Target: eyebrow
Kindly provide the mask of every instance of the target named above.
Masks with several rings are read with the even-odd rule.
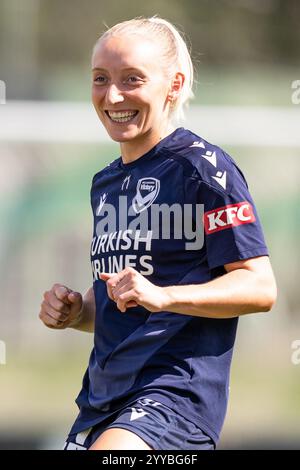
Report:
[[[141,69],[136,67],[127,67],[123,69],[120,70],[123,71],[128,71],[133,70],[138,71],[142,73],[146,73]],[[108,71],[104,68],[95,67],[91,70],[94,71]]]

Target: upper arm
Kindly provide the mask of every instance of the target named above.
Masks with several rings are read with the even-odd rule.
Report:
[[[275,302],[277,295],[277,290],[276,281],[273,272],[271,264],[268,256],[260,256],[244,260],[240,260],[235,262],[224,265],[224,267],[227,273],[237,270],[241,269],[246,270],[253,273],[257,276],[257,281],[261,287],[265,288],[266,296],[267,294],[273,299],[273,303]]]
[[[257,294],[259,291],[263,293],[263,297],[264,302],[267,306],[266,311],[270,310],[274,304],[276,300],[277,296],[277,289],[276,282],[271,265],[270,261],[268,256],[258,256],[260,257],[255,257],[230,263],[224,265],[226,272],[229,273],[237,270],[241,270],[250,272],[255,275],[250,277],[255,281],[255,288],[254,290]]]
[[[226,272],[230,272],[239,269],[244,269],[258,273],[266,273],[266,274],[271,271],[272,273],[271,263],[270,265],[269,257],[267,256],[257,256],[259,257],[255,257],[243,260],[239,260],[235,262],[229,263],[224,265]]]
[[[222,154],[217,153],[217,167],[213,168],[211,164],[208,168],[209,174],[205,174],[205,178],[199,185],[197,201],[204,205],[203,221],[208,263],[210,269],[227,266],[231,269],[243,268],[252,270],[252,266],[261,266],[261,262],[268,266],[268,259],[259,260],[257,265],[254,259],[265,258],[268,254],[262,228],[254,201],[250,193],[245,179],[236,166]],[[236,260],[246,260],[243,265],[243,261],[236,265]],[[224,175],[217,178],[217,174]]]

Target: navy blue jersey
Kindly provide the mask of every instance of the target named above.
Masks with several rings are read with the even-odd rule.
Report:
[[[232,158],[222,150],[184,128],[179,128],[134,162],[124,164],[120,157],[94,176],[91,191],[91,201],[94,217],[94,229],[91,247],[91,257],[96,305],[95,342],[83,383],[83,387],[76,401],[81,410],[71,432],[78,432],[99,422],[124,404],[132,402],[138,397],[147,396],[164,404],[200,427],[216,442],[219,437],[227,406],[230,368],[238,318],[220,319],[206,318],[166,312],[151,313],[141,306],[130,308],[123,314],[107,296],[106,285],[99,277],[101,272],[118,272],[128,266],[132,266],[156,285],[163,286],[205,283],[225,273],[224,264],[268,254],[258,216],[244,177]],[[197,242],[191,237],[191,233],[201,235]]]

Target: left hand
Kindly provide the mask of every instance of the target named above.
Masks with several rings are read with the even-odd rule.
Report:
[[[116,302],[118,308],[121,312],[125,312],[127,308],[139,305],[142,306],[151,312],[158,312],[165,309],[167,302],[167,297],[163,288],[153,284],[132,267],[128,267],[116,274],[102,273],[99,277],[106,282],[108,295],[110,299]]]

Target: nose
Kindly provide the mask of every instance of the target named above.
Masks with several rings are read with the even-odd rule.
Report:
[[[108,88],[107,90],[106,97],[107,103],[112,104],[114,104],[119,103],[124,101],[124,98],[121,91],[119,89],[115,84],[111,84]]]

